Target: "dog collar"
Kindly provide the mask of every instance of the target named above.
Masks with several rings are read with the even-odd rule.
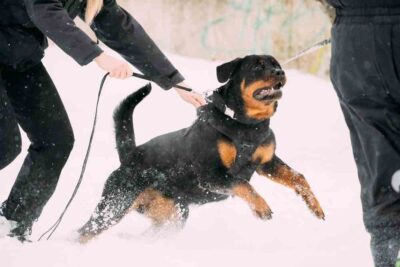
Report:
[[[234,120],[237,120],[234,110],[233,110],[226,105],[225,102],[222,97],[219,93],[215,91],[213,91],[205,93],[207,103],[211,103],[212,104],[219,110],[227,116]]]
[[[252,119],[245,116],[239,113],[237,113],[226,105],[225,101],[218,91],[213,91],[206,94],[205,93],[206,99],[206,101],[213,106],[219,111],[231,119],[238,122],[242,124],[251,125],[256,125],[265,121],[265,120],[259,121],[261,120]]]

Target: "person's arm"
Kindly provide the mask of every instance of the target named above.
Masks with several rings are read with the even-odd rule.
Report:
[[[68,14],[59,0],[24,0],[28,14],[35,25],[38,28],[53,41],[65,52],[81,65],[85,65],[89,63],[103,52],[101,48],[86,35],[83,31],[78,28]]]
[[[99,39],[109,47],[117,52],[144,74],[148,76],[161,87],[164,89],[169,89],[173,86],[182,82],[184,78],[172,64],[147,34],[139,23],[126,11],[117,4],[115,0],[104,0],[104,5],[102,9],[95,18],[91,26]]]

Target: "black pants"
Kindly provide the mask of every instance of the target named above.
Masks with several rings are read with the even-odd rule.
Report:
[[[350,132],[354,157],[357,165],[359,179],[361,184],[361,194],[364,222],[372,237],[371,242],[372,251],[376,266],[389,267],[394,265],[400,245],[400,207],[399,178],[395,173],[400,170],[400,15],[392,14],[385,15],[385,9],[380,9],[379,14],[373,15],[376,10],[346,10],[340,12],[332,30],[332,45],[331,78],[340,101],[344,116]]]
[[[57,183],[62,169],[65,164],[73,146],[74,140],[72,129],[62,102],[54,85],[43,65],[40,64],[30,69],[22,72],[0,66],[0,170],[14,160],[21,150],[21,138],[18,125],[25,131],[31,143],[25,160],[9,196],[3,204],[3,213],[6,218],[25,224],[28,228],[39,217],[44,206],[54,192]]]

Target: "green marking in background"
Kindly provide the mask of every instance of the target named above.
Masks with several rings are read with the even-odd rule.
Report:
[[[400,250],[397,257],[397,260],[395,266],[396,267],[400,267]]]

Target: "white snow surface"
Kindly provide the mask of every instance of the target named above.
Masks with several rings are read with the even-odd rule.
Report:
[[[150,224],[149,220],[138,214],[133,213],[126,216],[122,222],[87,245],[76,243],[76,230],[88,219],[99,200],[105,180],[112,171],[118,167],[118,157],[115,148],[112,111],[122,99],[146,83],[138,79],[118,80],[109,79],[106,83],[100,104],[99,117],[91,154],[84,179],[77,195],[60,226],[51,240],[22,244],[8,236],[0,239],[0,265],[6,267],[39,266],[43,267],[118,266],[196,267],[205,266],[279,266],[302,267],[373,266],[369,250],[369,237],[364,229],[359,197],[360,191],[347,130],[334,90],[328,81],[293,70],[286,70],[288,81],[276,115],[272,118],[271,125],[277,139],[277,154],[296,170],[304,174],[325,211],[326,221],[320,221],[311,214],[301,199],[293,191],[255,174],[251,183],[266,200],[274,212],[272,221],[262,221],[253,216],[249,208],[242,200],[233,198],[220,202],[192,208],[185,228],[181,232],[169,231],[155,234],[148,231]],[[64,169],[55,193],[46,206],[39,220],[34,226],[32,239],[36,240],[58,218],[73,190],[78,179],[90,135],[99,83],[103,73],[94,63],[81,67],[55,47],[50,47],[47,52],[44,62],[53,79],[66,106],[75,134],[75,147]],[[174,91],[164,91],[153,84],[153,91],[136,109],[134,117],[136,140],[140,144],[158,135],[188,126],[197,118],[194,108],[180,100]],[[218,87],[214,68],[220,63],[169,55],[171,60],[187,79],[187,83],[200,91],[210,90]],[[29,143],[24,134],[23,153],[9,166],[0,172],[0,201],[4,201],[8,195],[27,150]]]

